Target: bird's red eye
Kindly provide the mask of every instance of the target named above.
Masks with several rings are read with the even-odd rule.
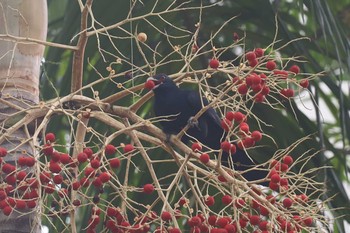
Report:
[[[164,76],[161,76],[159,80],[160,82],[164,82],[165,78]]]

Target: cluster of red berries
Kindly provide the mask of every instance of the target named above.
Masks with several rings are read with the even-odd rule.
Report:
[[[246,59],[250,67],[255,68],[259,66],[260,73],[252,72],[248,74],[244,74],[240,77],[237,76],[232,79],[233,84],[237,87],[237,91],[240,95],[244,96],[249,95],[253,97],[254,101],[259,103],[264,102],[266,98],[271,92],[270,87],[277,88],[274,84],[276,82],[280,82],[289,78],[290,77],[294,77],[300,73],[300,69],[298,65],[292,65],[287,72],[287,70],[282,70],[278,69],[278,66],[274,60],[269,60],[265,63],[264,49],[260,48],[257,48],[252,51],[248,51],[245,55],[245,59]],[[278,87],[277,91],[280,93],[281,97],[286,98],[290,98],[294,97],[295,93],[293,88],[286,88]],[[309,83],[308,79],[302,79],[299,81],[294,80],[292,83],[297,83],[300,87],[305,88],[309,87]],[[209,62],[209,66],[213,69],[217,69],[220,64],[219,60],[216,58],[212,58]],[[262,70],[263,66],[265,66],[265,71]],[[291,83],[291,79],[287,82]]]
[[[116,233],[122,233],[126,232],[131,233],[145,233],[149,232],[154,221],[160,218],[154,211],[150,211],[147,215],[143,214],[141,214],[134,219],[134,223],[129,222],[125,216],[124,217],[118,206],[117,208],[109,206],[105,209],[107,218],[105,222],[105,225],[107,229],[111,232]],[[165,212],[161,214],[162,218],[166,219],[167,217]],[[153,232],[158,232],[160,228],[159,228]],[[91,233],[95,233],[92,230]]]
[[[261,48],[257,48],[255,49],[253,50],[255,51],[250,51],[245,54],[245,57],[251,67],[254,67],[258,65],[259,63],[259,59],[264,56],[264,52],[266,52]]]
[[[200,213],[188,218],[184,227],[188,227],[190,233],[237,233],[239,228],[241,229],[256,233],[264,233],[277,231],[282,232],[294,233],[299,232],[303,229],[312,225],[314,220],[309,216],[302,217],[294,213],[290,220],[280,216],[275,218],[275,222],[269,219],[273,215],[267,207],[254,200],[247,202],[241,198],[234,199],[229,195],[224,195],[222,198],[222,204],[226,206],[230,206],[237,209],[239,214],[238,218],[227,215],[218,215],[212,214],[206,216]],[[158,227],[155,232],[181,233],[182,232],[179,228],[172,226],[172,222],[174,219],[179,220],[182,216],[180,209],[175,209],[173,213],[168,211],[162,211],[159,217],[152,211],[152,219],[161,218],[163,228]],[[289,198],[284,198],[283,200],[277,201],[273,195],[266,196],[266,200],[273,205],[278,206],[282,204],[284,208],[288,209],[292,205]],[[212,206],[215,202],[213,196],[207,196],[204,203],[208,206]],[[181,198],[178,202],[178,206],[182,207],[184,205],[189,201],[185,198]],[[146,227],[150,225],[144,221],[140,226],[146,223]],[[134,233],[138,231],[130,231]]]
[[[285,155],[287,156],[283,157],[282,161],[274,160],[270,163],[270,169],[269,175],[270,181],[269,186],[272,190],[277,191],[281,188],[283,191],[288,190],[288,180],[287,178],[283,178],[282,174],[285,174],[289,169],[293,162],[293,157],[289,155]]]
[[[20,211],[26,208],[30,209],[35,208],[37,204],[39,184],[37,180],[27,173],[26,167],[33,167],[35,163],[35,159],[30,156],[20,156],[17,162],[17,166],[11,163],[7,163],[2,159],[9,154],[8,153],[6,148],[0,147],[0,157],[1,169],[0,174],[2,178],[2,182],[0,184],[0,208],[4,215],[10,215],[13,211],[13,209]]]
[[[108,159],[110,170],[106,169],[106,165],[102,166],[101,160],[101,156],[94,154],[91,148],[86,148],[73,159],[69,154],[59,152],[54,149],[56,138],[54,133],[49,133],[45,135],[45,143],[42,148],[42,154],[46,157],[41,159],[47,162],[45,167],[41,166],[40,176],[37,178],[27,171],[27,167],[33,167],[37,162],[35,158],[31,156],[25,155],[19,157],[16,164],[7,163],[2,160],[8,153],[5,148],[0,147],[0,159],[1,169],[0,173],[3,177],[0,192],[0,208],[5,215],[11,214],[14,207],[19,211],[25,208],[32,208],[36,207],[38,198],[38,188],[42,188],[43,194],[50,194],[57,193],[60,198],[69,199],[71,190],[77,191],[83,187],[88,187],[92,185],[97,188],[101,188],[111,180],[111,170],[120,167],[121,161],[115,157]],[[80,166],[82,177],[67,177],[68,169]],[[106,156],[113,156],[117,150],[113,145],[109,144],[105,146],[104,152]],[[133,145],[128,144],[123,147],[124,154],[131,153],[134,149]],[[80,206],[81,200],[72,200],[73,206]]]

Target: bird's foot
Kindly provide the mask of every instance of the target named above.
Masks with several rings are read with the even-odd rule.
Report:
[[[198,120],[193,117],[190,117],[188,121],[188,124],[190,128],[194,128],[194,127],[198,128],[199,127],[199,123]]]

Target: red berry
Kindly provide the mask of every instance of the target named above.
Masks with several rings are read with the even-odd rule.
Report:
[[[55,175],[53,178],[54,183],[57,184],[61,184],[63,181],[63,177],[62,176],[58,174],[59,175]]]
[[[248,88],[246,84],[241,84],[238,88],[237,90],[239,94],[244,95],[248,93]]]
[[[249,219],[251,225],[258,225],[260,222],[260,216],[256,215],[251,215]]]
[[[231,144],[230,150],[230,154],[233,155],[236,153],[237,149],[235,144]]]
[[[311,226],[313,222],[313,221],[312,217],[307,217],[303,219],[303,223],[307,226]]]
[[[17,161],[18,165],[22,166],[26,166],[26,158],[28,157],[24,156],[23,156],[19,157],[19,159]]]
[[[81,186],[86,187],[88,187],[90,183],[87,177],[82,177],[79,182]]]
[[[81,201],[78,199],[74,199],[76,200],[73,200],[72,204],[75,206],[80,206],[81,205]]]
[[[55,151],[50,155],[51,157],[51,161],[55,162],[59,162],[60,160],[61,153],[56,151]]]
[[[217,219],[218,218],[214,215],[210,215],[208,218],[208,221],[209,225],[214,226],[215,226]]]
[[[109,181],[110,179],[110,174],[107,172],[102,172],[99,176],[99,177],[103,184],[104,183],[105,183]]]
[[[254,75],[248,75],[245,80],[246,85],[248,86],[252,86],[253,84]]]
[[[45,155],[49,156],[53,154],[53,149],[52,145],[47,143],[47,144],[44,145],[42,150]]]
[[[300,85],[301,86],[304,88],[308,88],[309,84],[309,81],[306,79],[302,79],[302,81],[301,79],[299,83]]]
[[[24,171],[19,171],[16,176],[17,180],[21,181],[25,179],[27,175],[28,174]]]
[[[232,224],[228,224],[225,226],[225,231],[226,229],[227,233],[236,233],[237,232],[237,228],[236,225]]]
[[[161,218],[163,221],[167,221],[171,220],[172,217],[170,213],[166,211],[163,211],[161,214]]]
[[[222,217],[218,219],[217,218],[216,225],[218,226],[222,228],[224,228],[228,223],[229,225],[229,220],[227,218],[223,217]]]
[[[100,166],[100,160],[96,158],[94,160],[93,158],[90,162],[91,167],[95,169],[99,168]]]
[[[242,80],[237,76],[236,76],[232,79],[232,83],[236,85],[239,84],[243,83],[242,82]]]
[[[104,184],[103,183],[99,177],[96,177],[92,182],[92,184],[96,187],[100,187]]]
[[[221,120],[221,126],[224,130],[224,131],[228,132],[232,126],[232,122],[229,120],[225,118]]]
[[[277,191],[279,188],[279,184],[278,183],[270,182],[269,183],[269,188],[272,190]]]
[[[120,160],[118,158],[114,158],[109,160],[109,165],[110,163],[111,168],[116,168],[120,167]]]
[[[215,204],[215,200],[213,196],[209,196],[205,199],[205,203],[207,206],[211,206]]]
[[[13,165],[9,163],[5,163],[4,165],[3,163],[2,170],[3,172],[7,174],[14,172],[16,169],[17,168]]]
[[[55,191],[55,186],[54,185],[50,183],[50,184],[47,185],[44,190],[45,190],[46,193],[51,194]]]
[[[47,133],[45,136],[45,140],[52,143],[53,142],[55,141],[55,134],[51,133]]]
[[[88,158],[91,158],[93,154],[93,152],[91,148],[86,148],[83,150],[83,154],[84,152],[86,154]]]
[[[289,88],[285,88],[287,89],[282,89],[280,92],[281,95],[286,98],[290,98],[294,96],[294,90]]]
[[[36,207],[37,204],[35,200],[28,200],[26,201],[26,205],[28,208],[32,208],[31,209]]]
[[[274,160],[271,160],[270,164],[270,168],[274,167],[279,163],[276,159],[272,159]],[[272,172],[271,170],[270,174]]]
[[[281,163],[280,164],[279,170],[283,172],[284,172],[288,171],[289,167],[287,164]]]
[[[280,177],[280,176],[277,172],[275,175],[274,173],[271,177],[271,182],[275,183],[279,183],[281,178]]]
[[[72,183],[72,189],[76,191],[77,190],[79,189],[81,185],[79,181],[76,181]]]
[[[10,206],[5,206],[2,210],[4,215],[9,216],[12,212],[12,207]]]
[[[249,51],[251,52],[247,52],[246,55],[245,54],[247,60],[250,61],[255,60],[256,59],[256,55],[255,52]]]
[[[78,163],[83,163],[87,161],[88,157],[86,153],[82,152],[77,155],[77,160],[80,162]]]
[[[106,221],[106,228],[110,230],[112,232],[118,232],[117,226],[115,220],[110,219]]]
[[[155,82],[152,80],[147,80],[145,83],[144,88],[149,89],[147,90],[152,90],[155,86]]]
[[[296,74],[297,74],[301,71],[300,70],[299,66],[296,65],[292,65],[294,66],[291,66],[289,70],[293,73]]]
[[[188,203],[188,199],[186,198],[180,198],[178,202],[179,205],[182,206]]]
[[[229,205],[232,201],[232,197],[229,195],[224,195],[222,198],[222,203],[226,205]]]
[[[201,233],[201,231],[199,227],[191,227],[189,232],[192,233]]]
[[[260,103],[264,102],[265,98],[265,95],[264,95],[260,93],[258,93],[254,98],[255,102]]]
[[[268,70],[272,70],[276,69],[277,66],[275,62],[271,60],[266,63],[266,67]]]
[[[236,199],[235,202],[235,207],[238,208],[243,208],[244,207],[246,203],[245,203],[244,199],[238,198],[240,199]]]
[[[85,178],[86,177],[90,178],[93,177],[95,175],[95,171],[94,168],[90,167],[86,167],[84,171]]]
[[[269,87],[264,85],[261,90],[260,94],[267,95],[270,93],[270,88]]]
[[[26,202],[24,200],[18,199],[17,198],[15,207],[20,210],[23,209],[27,208],[26,207]]]
[[[154,190],[154,186],[151,184],[145,184],[143,187],[143,192],[147,194],[151,194]]]
[[[269,211],[266,207],[262,206],[260,206],[260,214],[263,216],[268,216],[269,215]]]
[[[115,147],[113,145],[109,144],[107,146],[106,144],[105,150],[105,154],[108,155],[113,155],[116,151]]]
[[[292,165],[293,161],[293,158],[289,155],[285,156],[283,159],[283,163],[289,166]]]
[[[201,153],[200,160],[201,162],[205,164],[209,162],[210,160],[210,158],[208,154],[207,153],[203,153],[202,155]]]
[[[123,149],[124,153],[126,153],[130,152],[134,150],[134,146],[130,144],[126,144]]]
[[[256,59],[252,60],[249,61],[249,66],[252,67],[254,67],[258,65],[258,60]]]
[[[231,143],[227,141],[223,141],[225,142],[221,142],[221,149],[226,152],[229,152],[231,147]]]
[[[254,131],[251,133],[251,137],[255,142],[256,140],[256,142],[261,140],[262,139],[262,135],[260,131]]]
[[[107,215],[107,216],[112,217],[113,217],[117,214],[117,210],[116,209],[112,207],[108,207],[106,211]]]
[[[257,210],[261,207],[260,206],[259,202],[254,199],[252,199],[250,204],[253,209]]]
[[[264,54],[264,50],[261,48],[258,48],[254,49],[254,52],[257,58],[262,57]]]
[[[262,230],[267,230],[269,223],[268,221],[261,221],[259,224],[259,229]]]
[[[225,118],[229,121],[233,121],[234,119],[234,112],[230,111],[226,113]]]
[[[191,227],[199,226],[202,222],[201,218],[197,216],[195,216],[191,218],[188,220],[188,225]]]
[[[286,79],[288,76],[288,72],[284,70],[274,70],[273,72],[275,76],[279,76],[277,77],[281,79]]]
[[[246,138],[243,140],[242,139],[242,143],[245,148],[249,148],[255,145],[255,141],[251,138],[248,137]]]
[[[178,228],[172,228],[167,230],[169,231],[167,232],[172,233],[181,233],[181,230]]]
[[[305,194],[301,194],[298,196],[301,200],[301,201],[306,203],[307,201],[308,203],[308,196]]]
[[[212,69],[217,69],[218,68],[220,63],[218,62],[220,61],[214,58],[210,60],[209,65]]]
[[[5,179],[5,182],[8,184],[15,185],[16,183],[16,177],[13,173],[12,175],[7,175]]]
[[[290,208],[292,206],[293,202],[293,200],[287,197],[287,199],[286,197],[283,201],[283,206],[286,208]]]
[[[252,83],[253,87],[254,85],[258,85],[261,84],[262,81],[260,76],[255,73],[253,73],[252,76],[252,81],[251,79]]]
[[[33,157],[26,157],[26,166],[30,167],[34,166],[35,162],[35,158]]]
[[[4,190],[0,190],[0,201],[5,200],[7,196],[6,192]]]
[[[249,131],[249,125],[247,123],[243,122],[241,122],[239,126],[240,130],[243,132],[248,133]]]
[[[281,178],[280,183],[281,187],[282,186],[288,185],[288,179],[286,178]]]
[[[197,143],[193,143],[191,147],[192,149],[192,151],[197,152],[202,150],[202,148],[201,144],[196,142]]]
[[[5,157],[7,154],[7,149],[3,147],[0,147],[0,157]]]
[[[71,162],[72,161],[71,157],[67,154],[66,153],[62,153],[60,157],[60,162],[63,164],[67,164]]]
[[[234,116],[233,117],[234,121],[239,122],[245,121],[246,117],[243,113],[239,112],[234,112]]]

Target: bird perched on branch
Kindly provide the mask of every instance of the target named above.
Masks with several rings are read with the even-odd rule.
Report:
[[[195,121],[194,117],[201,109],[209,104],[207,99],[201,97],[197,91],[181,89],[175,84],[171,78],[164,74],[158,74],[147,79],[148,84],[148,89],[152,89],[154,93],[154,112],[157,117],[164,117],[164,119],[160,122],[163,132],[169,136],[173,134],[177,134],[188,125],[188,129],[181,139],[184,143],[188,143],[190,139],[197,140],[206,146],[214,150],[219,150],[221,146],[221,141],[225,138],[226,134],[222,127],[220,118],[215,110],[210,107]],[[244,171],[256,166],[255,162],[252,161],[243,150],[237,148],[236,152],[232,157],[234,169],[238,171]],[[242,174],[248,181],[253,181],[265,178],[267,175],[267,171],[258,169],[247,171]],[[222,155],[222,164],[226,166],[230,166],[229,154],[225,152]],[[268,184],[264,181],[263,186]]]

